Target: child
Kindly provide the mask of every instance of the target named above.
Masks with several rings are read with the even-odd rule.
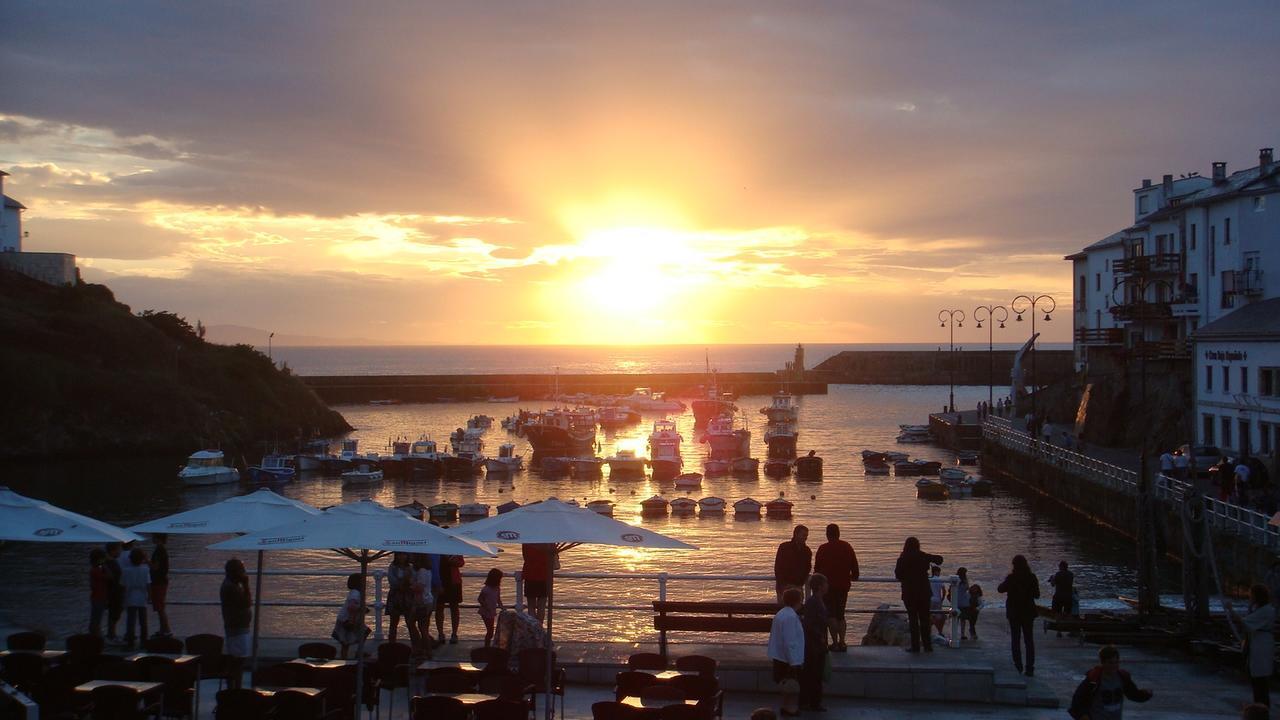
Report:
[[[347,584],[349,591],[342,607],[339,611],[331,637],[340,644],[340,658],[346,660],[350,646],[357,644],[369,634],[370,630],[364,622],[364,616],[367,609],[362,603],[363,595],[362,591],[363,577],[357,573],[349,576]]]
[[[947,584],[940,578],[941,570],[940,566],[933,565],[930,572],[931,598],[930,604],[931,616],[931,622],[935,630],[934,642],[945,644],[948,642],[943,633],[947,616],[942,610],[944,601],[947,597]]]
[[[100,548],[94,548],[90,553],[90,590],[91,612],[89,633],[95,636],[102,636],[102,620],[108,610],[111,581],[111,576],[105,564],[107,556],[105,551]]]
[[[499,609],[505,609],[501,596],[500,584],[504,573],[499,569],[493,568],[488,573],[483,587],[478,596],[479,613],[483,620],[486,630],[484,645],[486,647],[490,646],[494,636],[496,619]]]
[[[147,605],[150,592],[151,577],[146,555],[142,549],[135,548],[130,551],[127,562],[122,569],[121,581],[124,591],[124,606],[126,610],[126,633],[124,639],[127,649],[133,649],[135,638],[142,640],[147,639]],[[135,630],[140,630],[140,634],[135,636]]]
[[[966,619],[969,625],[969,637],[976,640],[978,638],[976,630],[976,622],[978,615],[983,603],[982,599],[983,593],[981,586],[975,582],[969,588],[969,606],[962,611],[962,630]]]
[[[966,567],[959,567],[956,573],[958,581],[955,587],[955,592],[952,603],[952,614],[958,616],[960,620],[961,640],[967,640],[965,628],[965,613],[970,604],[969,589],[969,583]]]
[[[417,625],[420,645],[419,652],[430,658],[432,654],[433,642],[429,630],[431,617],[434,611],[435,599],[432,589],[433,581],[430,558],[424,554],[413,555],[413,567],[412,588],[415,596],[414,615],[406,621]]]

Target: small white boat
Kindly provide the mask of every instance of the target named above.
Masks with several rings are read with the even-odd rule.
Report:
[[[608,500],[601,499],[591,501],[586,504],[586,508],[599,514],[612,517],[615,503]]]
[[[362,464],[354,469],[342,473],[343,487],[354,487],[374,485],[382,483],[384,476],[383,470],[377,469],[372,469],[367,465]]]
[[[699,473],[683,473],[675,478],[674,482],[674,486],[678,488],[697,488],[701,487],[703,475]]]
[[[750,476],[758,474],[760,465],[759,459],[748,457],[742,457],[731,460],[731,473],[735,475]]]
[[[682,402],[666,399],[663,393],[652,391],[648,388],[635,388],[632,395],[619,399],[617,404],[626,406],[639,411],[682,411],[686,408]]]
[[[926,433],[903,432],[896,437],[896,442],[904,444],[923,444],[932,442],[932,436]]]
[[[478,414],[467,420],[467,429],[473,429],[486,430],[492,427],[493,421],[494,419],[490,416],[482,414]]]
[[[752,498],[748,497],[734,502],[733,506],[735,514],[742,514],[759,516],[762,506],[760,502]]]
[[[490,505],[482,503],[467,503],[459,506],[458,513],[460,517],[469,518],[473,518],[488,517],[490,510]]]
[[[395,507],[395,509],[400,511],[413,518],[421,521],[425,520],[427,511],[427,506],[416,500],[409,503],[401,505]]]
[[[688,514],[694,512],[698,506],[698,502],[688,497],[675,498],[670,502],[670,506],[672,514]]]
[[[901,432],[914,433],[926,433],[930,432],[930,425],[924,425],[900,424],[899,427]]]
[[[652,515],[666,514],[670,505],[668,501],[660,496],[655,495],[641,502],[641,509],[643,514]]]
[[[428,514],[431,519],[452,521],[457,519],[459,511],[459,506],[454,503],[445,501],[428,507]]]
[[[610,477],[643,477],[648,460],[637,455],[634,449],[618,449],[613,456],[608,457],[605,461],[610,467]]]
[[[202,450],[190,455],[186,465],[177,472],[177,477],[186,484],[195,486],[200,485],[214,485],[238,482],[240,478],[240,472],[235,468],[224,465],[224,454],[219,450]]]
[[[940,469],[939,473],[940,477],[943,481],[951,480],[958,481],[962,481],[968,477],[968,473],[964,470],[958,467],[946,467]]]
[[[886,463],[868,463],[864,465],[864,475],[875,476],[885,476],[891,474],[891,466]]]
[[[708,458],[704,462],[704,472],[706,477],[721,477],[729,474],[730,461],[726,460]]]
[[[699,509],[702,514],[710,514],[723,513],[726,505],[725,500],[721,498],[713,496],[708,496],[697,501]],[[675,503],[673,500],[673,507]]]
[[[765,504],[768,516],[780,518],[791,517],[794,504],[781,496]]]
[[[519,401],[519,396],[511,396],[509,397],[492,397],[488,398],[488,403],[510,403]]]
[[[511,443],[504,443],[499,448],[499,456],[495,458],[487,458],[484,462],[488,474],[508,474],[523,471],[523,457],[514,453],[515,446]]]

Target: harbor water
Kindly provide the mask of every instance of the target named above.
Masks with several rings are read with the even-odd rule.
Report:
[[[1001,600],[995,589],[1015,553],[1025,554],[1044,582],[1062,559],[1071,564],[1085,604],[1106,604],[1133,590],[1133,548],[1103,532],[997,486],[992,497],[927,501],[916,498],[913,477],[864,477],[859,452],[863,449],[898,450],[948,465],[955,462],[953,453],[931,445],[896,445],[897,425],[920,423],[945,404],[947,387],[831,386],[829,395],[800,398],[799,451],[815,450],[826,462],[821,482],[766,477],[706,479],[700,492],[680,492],[650,479],[601,479],[544,478],[529,469],[512,477],[480,477],[475,480],[389,480],[378,489],[343,490],[341,479],[305,476],[276,490],[320,507],[371,497],[389,506],[412,502],[524,502],[548,497],[613,500],[617,517],[698,545],[699,551],[682,552],[581,546],[562,555],[562,572],[770,574],[777,544],[789,538],[796,522],[811,528],[810,548],[819,547],[826,524],[836,522],[857,553],[864,575],[889,576],[906,535],[919,536],[925,549],[945,557],[944,575],[963,565],[993,603]],[[4,482],[16,490],[123,526],[210,503],[250,490],[249,484],[186,488],[174,477],[182,458],[26,463],[2,468]],[[84,629],[88,612],[88,547],[12,543],[0,548],[0,576],[8,580],[0,597],[0,622],[65,634]],[[528,443],[503,431],[495,420],[516,412],[521,403],[452,403],[412,405],[340,407],[365,451],[386,452],[389,439],[429,436],[445,446],[449,433],[477,413],[495,416],[494,428],[485,435],[487,453],[496,455],[498,444],[512,440],[527,455]],[[342,577],[268,577],[262,599],[316,602],[322,607],[266,607],[262,620],[264,636],[326,637],[345,591]],[[782,495],[795,503],[793,520],[738,518],[733,515],[641,518],[639,502],[657,493],[666,497],[717,495],[729,503],[748,496],[764,502]],[[564,640],[653,640],[651,612],[572,611],[557,614],[558,637]],[[658,597],[655,581],[566,580],[556,583],[558,601],[605,605],[645,605]],[[773,589],[766,582],[670,582],[667,599],[770,600]],[[230,554],[205,550],[221,536],[172,536],[170,549],[173,568],[219,570]],[[355,572],[357,566],[332,552],[269,552],[267,568]],[[175,633],[221,632],[216,606],[172,606]],[[217,601],[218,575],[174,575],[169,593],[171,600]],[[641,425],[599,435],[602,457],[629,446],[646,456],[645,440],[658,414],[648,414]],[[698,443],[691,412],[672,414],[682,433],[686,469],[700,470],[707,446]],[[758,411],[768,396],[742,397],[737,403],[752,429],[753,455],[764,458],[764,418]],[[896,601],[896,585],[856,585],[849,606],[863,608]],[[521,556],[514,546],[496,560],[469,559],[466,571],[518,570]],[[987,397],[987,387],[956,387],[956,405],[970,408]],[[484,630],[474,609],[463,609],[461,634],[471,637]],[[463,602],[474,603],[481,580],[466,578]],[[514,586],[509,577],[503,589],[505,603],[514,603]],[[851,637],[860,632],[866,617],[852,622]],[[244,557],[252,572],[255,558]]]

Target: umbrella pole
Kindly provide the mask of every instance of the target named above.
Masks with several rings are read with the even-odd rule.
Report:
[[[264,554],[263,550],[258,551],[254,600],[253,630],[251,668],[251,677],[256,677],[259,651],[259,625],[261,613],[261,600]]]
[[[358,718],[361,711],[363,696],[364,658],[365,634],[362,632],[360,641],[357,646],[357,680],[355,714]],[[361,608],[363,609],[365,602],[365,583],[367,582],[368,552],[362,549],[360,557],[361,571]],[[359,615],[360,627],[364,626],[363,615]]]
[[[552,550],[553,555],[549,563],[547,597],[546,651],[544,688],[545,692],[544,700],[546,720],[554,720],[554,697],[552,681],[553,672],[552,630],[553,608],[553,593],[555,564],[554,559],[558,554],[558,550]]]

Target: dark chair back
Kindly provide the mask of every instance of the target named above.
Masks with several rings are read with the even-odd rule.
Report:
[[[309,667],[285,662],[258,669],[254,677],[254,684],[258,686],[291,687],[303,687],[307,686],[303,676],[305,672],[309,676]]]
[[[75,687],[83,682],[82,669],[69,665],[65,665],[51,667],[45,673],[33,699],[38,703],[41,715],[48,718],[69,717],[82,717],[81,708],[87,706],[75,692]]]
[[[306,693],[290,690],[283,690],[275,693],[269,702],[275,718],[282,720],[286,719],[307,720],[320,718],[324,707],[322,696],[313,696]]]
[[[437,696],[426,696],[424,697],[415,697],[411,702],[411,720],[468,720],[471,711],[457,698]]]
[[[666,705],[659,709],[659,720],[710,720],[712,713],[708,708],[700,705],[674,704]]]
[[[186,654],[206,656],[209,655],[221,655],[223,651],[223,638],[218,635],[205,633],[189,636],[185,641]]]
[[[497,695],[500,699],[523,702],[527,695],[526,690],[528,686],[515,675],[508,675],[484,673],[479,677],[478,688],[479,693]]]
[[[697,672],[702,675],[715,676],[718,669],[718,662],[713,658],[703,655],[689,655],[680,657],[676,659],[676,669],[682,671]]]
[[[163,683],[162,709],[165,716],[180,717],[194,716],[194,688],[196,676],[195,669],[189,665],[178,665],[171,657],[147,656],[139,659],[135,664],[141,668],[144,681]]]
[[[659,683],[648,686],[642,689],[640,695],[642,701],[651,702],[667,701],[683,703],[686,697],[682,690],[674,686],[663,683]]]
[[[466,693],[475,692],[478,679],[462,673],[434,673],[426,675],[425,688],[427,693]]]
[[[712,701],[719,689],[718,681],[714,678],[700,675],[684,675],[672,678],[668,681],[670,685],[679,689],[683,692],[686,698],[702,701]]]
[[[67,637],[65,644],[67,655],[67,662],[82,664],[91,662],[102,654],[105,646],[104,638],[90,634],[78,634]]]
[[[28,694],[33,694],[42,681],[46,668],[44,660],[39,654],[18,653],[5,656],[2,663],[0,674],[5,681]]]
[[[485,673],[504,673],[509,672],[509,655],[506,650],[492,646],[473,648],[470,652],[470,661],[477,664],[485,663]]]
[[[298,657],[303,658],[318,658],[327,660],[331,660],[337,658],[337,649],[327,643],[315,642],[302,643],[298,648]]]
[[[46,649],[46,639],[42,634],[32,631],[21,631],[7,636],[7,649],[12,650],[35,651],[42,651]]]
[[[615,679],[615,696],[618,701],[627,696],[640,696],[643,689],[660,682],[651,674],[638,671],[624,671],[617,673]]]
[[[144,713],[141,708],[141,696],[136,690],[127,687],[112,685],[95,687],[91,692],[92,706],[91,717],[95,720],[132,720],[144,718]]]
[[[523,680],[533,685],[540,691],[544,689],[546,672],[546,648],[525,648],[520,651],[517,657],[517,675]],[[557,661],[554,652],[552,658],[553,667]]]
[[[314,671],[312,675],[311,686],[326,689],[325,702],[327,707],[339,710],[341,717],[354,719],[356,715],[354,704],[355,700],[356,680],[355,666],[345,666],[341,668]]]
[[[483,701],[475,705],[473,709],[475,720],[527,720],[528,714],[527,706],[520,702],[505,701],[500,699]]]
[[[215,719],[220,720],[264,720],[270,713],[271,704],[269,700],[251,689],[228,689],[219,691],[216,696]]]
[[[171,654],[182,654],[184,649],[183,641],[177,638],[169,637],[154,637],[146,639],[143,643],[143,650],[148,653]]]
[[[644,652],[631,654],[628,659],[628,668],[631,670],[663,670],[667,668],[667,663],[665,658],[661,654]]]

